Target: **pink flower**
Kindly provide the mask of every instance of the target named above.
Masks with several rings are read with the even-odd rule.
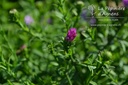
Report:
[[[76,36],[76,28],[71,28],[70,30],[69,28],[66,38],[66,40],[71,42],[72,41],[73,41]]]
[[[26,15],[24,19],[25,23],[28,25],[29,25],[34,22],[33,18],[31,16],[27,15]]]
[[[128,0],[122,0],[125,7],[128,7]]]

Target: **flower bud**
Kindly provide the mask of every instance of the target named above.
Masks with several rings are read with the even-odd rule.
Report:
[[[66,38],[66,40],[70,42],[73,41],[76,36],[76,28],[71,28],[70,30],[69,28]]]

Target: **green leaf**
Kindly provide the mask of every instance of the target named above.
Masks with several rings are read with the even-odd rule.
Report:
[[[57,11],[55,11],[55,14],[58,18],[63,19],[64,15],[61,13]]]
[[[7,80],[9,85],[13,85],[10,80]]]
[[[8,69],[2,65],[0,65],[0,69],[1,68],[5,70]]]
[[[96,69],[96,66],[88,66],[88,68],[92,73],[93,76],[93,70]]]
[[[126,47],[128,47],[128,42],[124,41],[120,41],[120,43],[124,52],[126,52]]]
[[[90,84],[93,85],[97,85],[97,83],[93,81],[90,81]]]

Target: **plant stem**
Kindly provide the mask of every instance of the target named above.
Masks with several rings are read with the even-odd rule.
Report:
[[[72,83],[70,79],[68,74],[66,72],[66,76],[68,80],[69,84],[70,85],[72,85]]]

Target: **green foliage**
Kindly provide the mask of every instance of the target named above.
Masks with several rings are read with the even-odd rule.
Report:
[[[120,16],[116,17],[117,21],[116,22],[111,20],[112,16],[101,16],[103,21],[98,17],[98,12],[104,12],[109,13],[109,10],[101,10],[95,9],[94,16],[96,20],[95,24],[121,24],[118,26],[108,26],[110,25],[102,26],[93,26],[89,25],[95,23],[90,23],[91,17],[90,11],[92,10],[87,10],[89,5],[93,5],[96,7],[102,7],[104,8],[109,5],[109,1],[91,0],[41,0],[43,1],[35,0],[1,0],[0,7],[0,80],[0,85],[104,85],[102,84],[109,85],[127,85],[128,77],[128,32],[127,34],[128,28],[128,19],[126,14],[128,14],[128,10],[119,11]],[[65,40],[67,33],[70,28],[77,28],[77,35],[75,39],[71,42]],[[26,23],[25,18],[28,15],[32,19],[29,24]],[[88,13],[83,16],[82,13],[85,9]],[[121,0],[115,1],[115,4],[121,3]],[[125,18],[120,19],[121,16]],[[112,6],[114,4],[114,0],[113,2]]]

